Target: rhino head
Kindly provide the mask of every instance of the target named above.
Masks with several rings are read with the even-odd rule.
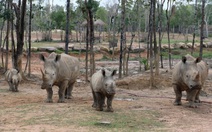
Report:
[[[41,89],[45,89],[52,88],[53,85],[56,80],[58,69],[58,63],[56,63],[60,60],[61,56],[59,55],[54,56],[56,57],[49,58],[45,58],[41,53],[40,57],[40,61],[41,59],[44,63],[44,71],[41,70],[43,82],[41,86]]]
[[[116,87],[115,82],[113,78],[113,77],[116,73],[116,70],[114,70],[108,75],[107,75],[105,70],[103,69],[102,68],[103,82],[103,87],[107,94],[112,95],[116,93],[115,88]]]
[[[18,85],[20,81],[19,75],[17,74],[18,75],[13,75],[12,77],[12,81],[11,79],[13,85]]]
[[[198,63],[201,61],[200,57],[196,58],[196,60],[192,61],[187,61],[187,59],[184,55],[182,58],[183,65],[182,67],[183,71],[182,75],[183,74],[182,76],[183,82],[187,85],[189,89],[197,88],[201,88],[201,77],[198,69],[197,64]]]

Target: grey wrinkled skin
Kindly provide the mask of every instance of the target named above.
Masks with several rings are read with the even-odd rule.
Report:
[[[187,56],[183,56],[181,61],[176,64],[173,70],[172,79],[172,83],[173,87],[176,97],[175,102],[174,100],[174,105],[180,105],[182,104],[181,100],[182,96],[182,91],[186,91],[187,95],[187,96],[186,100],[189,101],[189,107],[195,108],[198,106],[194,103],[200,103],[199,95],[204,83],[207,78],[208,74],[208,67],[206,63],[198,58],[195,59],[195,58],[190,55],[185,55]]]
[[[114,111],[112,107],[112,101],[116,92],[115,88],[116,88],[115,82],[113,77],[116,73],[116,70],[114,70],[111,72],[105,69],[102,69],[92,75],[91,80],[91,86],[93,97],[93,102],[94,100],[92,107],[96,108],[97,111],[103,111],[104,104],[105,102],[105,98],[107,98],[107,112],[112,112]]]
[[[14,92],[18,92],[18,88],[19,84],[20,83],[22,79],[21,75],[18,70],[17,70],[13,68],[8,70],[7,70],[5,74],[5,80],[8,82],[9,86],[9,90]]]
[[[41,70],[43,83],[42,82],[41,89],[46,89],[47,93],[47,97],[46,102],[50,103],[53,102],[52,98],[53,92],[52,87],[55,85],[59,87],[58,94],[59,96],[58,103],[62,103],[65,102],[65,98],[70,99],[72,96],[72,92],[74,83],[75,83],[77,78],[79,74],[79,68],[80,64],[77,58],[64,54],[59,55],[53,52],[46,58],[41,54],[40,57],[40,61],[41,59],[44,63],[44,71]]]

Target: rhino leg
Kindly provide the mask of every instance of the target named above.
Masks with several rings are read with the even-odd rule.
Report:
[[[15,84],[14,87],[14,91],[16,92],[20,91],[18,89],[18,84]]]
[[[189,98],[187,98],[189,102],[189,107],[194,108],[198,107],[197,106],[195,103],[195,99],[197,94],[199,91],[198,89],[194,89],[187,92],[188,95],[186,96]]]
[[[13,91],[13,84],[9,81],[8,80],[9,87],[9,91]]]
[[[74,83],[70,83],[65,91],[65,98],[67,99],[71,99],[72,97],[72,92]]]
[[[112,102],[114,95],[110,95],[112,96],[108,96],[107,99],[107,110],[105,111],[109,112],[113,112],[114,111],[112,107]]]
[[[181,99],[182,97],[182,92],[179,87],[180,86],[174,85],[173,86],[176,96],[176,98],[174,102],[174,105],[182,105]]]
[[[201,102],[199,98],[199,97],[201,90],[199,90],[196,95],[195,99],[195,103],[200,103]]]
[[[97,98],[94,91],[93,90],[92,88],[93,101],[93,103],[92,107],[95,108],[97,107]]]
[[[103,111],[104,97],[105,96],[101,93],[97,92],[95,92],[95,95],[97,99],[97,105],[96,110],[99,111]]]
[[[53,102],[52,98],[53,92],[52,88],[48,88],[47,90],[46,88],[47,93],[47,97],[46,102],[48,103],[52,103]]]
[[[59,89],[58,93],[59,97],[58,103],[64,103],[65,101],[65,91],[67,87],[68,83],[68,81],[64,81],[59,88]]]

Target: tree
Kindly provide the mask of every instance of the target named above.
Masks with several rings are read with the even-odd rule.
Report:
[[[7,27],[5,41],[6,39],[6,53],[5,68],[5,72],[8,68],[8,63],[9,49],[9,38],[10,28],[10,24],[11,18],[10,20],[11,16],[10,10],[11,4],[12,4],[10,0],[7,2],[7,10],[9,11],[8,14],[9,12],[7,19]]]
[[[171,69],[172,67],[171,64],[172,66],[171,61],[171,54],[170,39],[170,22],[171,16],[172,16],[175,9],[175,5],[174,7],[172,2],[171,1],[171,0],[168,0],[167,3],[166,15],[167,21],[167,29],[168,43],[168,47],[169,51],[168,49],[169,64],[169,68]],[[172,8],[171,9],[171,10],[168,9]]]
[[[158,38],[159,46],[159,50],[158,54],[160,55],[161,67],[162,69],[163,67],[163,57],[161,52],[162,50],[161,46],[162,38],[162,28],[163,30],[162,23],[162,19],[161,19],[163,15],[163,7],[165,0],[161,0],[159,4],[159,0],[157,4],[158,14],[158,31],[159,37]]]
[[[127,1],[123,0],[121,2],[121,25],[120,29],[121,27],[120,31],[121,29],[120,44],[120,51],[119,66],[119,78],[122,78],[122,71],[123,61],[122,63],[123,55],[123,47],[126,43],[126,39],[125,36],[126,38],[125,34],[126,30],[125,32],[125,12],[126,14],[125,10],[125,6],[126,2]]]
[[[65,53],[68,54],[68,50],[69,38],[69,32],[70,18],[70,14],[69,16],[70,12],[70,0],[67,0],[67,6],[66,11],[67,9],[66,15],[67,13],[66,18],[66,38],[65,49]]]
[[[18,69],[21,73],[22,71],[22,57],[23,53],[24,37],[24,29],[25,23],[24,19],[25,20],[26,4],[26,0],[19,0],[18,5],[14,3],[13,2],[14,11],[15,9],[16,19],[16,32],[17,46],[15,52],[13,56],[14,60],[13,65],[14,63],[14,68]]]
[[[194,46],[196,34],[196,30],[198,26],[197,12],[197,0],[195,0],[195,4],[194,7],[195,5],[194,18],[194,22],[195,26],[194,24],[193,38],[192,44],[191,55],[193,55]]]
[[[94,42],[94,23],[93,21],[94,15],[96,12],[98,8],[99,4],[100,3],[94,0],[87,0],[89,1],[85,0],[83,3],[81,0],[76,1],[78,2],[82,11],[84,15],[84,17],[87,21],[86,38],[86,82],[88,78],[87,75],[88,77],[88,72],[87,70],[88,66],[87,61],[88,63],[88,46],[91,46],[90,47],[90,77],[95,71],[95,61],[93,48]],[[89,45],[87,44],[89,43]]]
[[[154,82],[153,67],[153,62],[152,64],[153,58],[153,41],[156,41],[155,34],[155,23],[154,25],[155,19],[154,21],[155,17],[155,0],[151,0],[150,5],[149,21],[149,34],[148,32],[149,36],[148,34],[149,41],[148,39],[150,48],[149,51],[150,49],[150,88],[153,88],[155,86]]]
[[[106,9],[104,8],[106,7],[99,7],[97,11],[96,12],[96,16],[95,14],[96,19],[100,19],[104,22],[107,22],[107,17],[108,13]]]
[[[52,13],[51,11],[51,16],[50,16],[52,23],[52,27],[58,29],[65,29],[65,25],[66,17],[67,14],[65,14],[64,7],[56,5],[57,6],[54,6]]]
[[[153,31],[154,46],[154,57],[155,71],[155,75],[159,75],[159,59],[158,48],[157,44],[156,31],[156,21],[155,23],[156,19],[156,14],[155,16],[156,12],[156,0],[153,0],[152,3],[153,4],[152,7],[153,8],[152,11],[152,31],[153,29],[152,33]]]
[[[116,34],[118,27],[117,22],[118,14],[119,6],[118,4],[114,4],[111,6],[107,5],[108,13],[108,26],[109,24],[108,29],[108,34],[109,48],[113,47],[112,48],[112,60],[114,60],[114,49],[117,45],[118,40],[116,38]],[[112,32],[112,37],[111,34],[111,30]]]
[[[7,16],[10,16],[9,10],[7,10],[6,3],[3,1],[1,1],[0,4],[0,8],[1,10],[0,15],[1,25],[2,23],[1,27],[0,40],[1,55],[2,65],[2,67],[5,67],[4,64],[3,50],[4,48],[5,40],[5,38],[3,43],[2,45],[3,34],[3,30],[5,25],[5,21],[10,17]]]
[[[28,69],[28,76],[32,75],[31,74],[31,30],[32,24],[31,26],[32,18],[32,0],[29,0],[30,7],[28,8],[30,8],[29,11],[29,32],[28,41],[29,45],[28,52],[28,66],[29,64]]]
[[[95,72],[95,61],[93,48],[94,42],[94,21],[93,23],[94,13],[97,11],[99,4],[100,3],[94,0],[88,0],[88,2],[85,0],[85,4],[88,12],[88,19],[90,30],[90,35],[89,33],[90,37],[89,36],[90,40],[90,76],[94,74],[93,73]]]
[[[203,50],[203,46],[204,32],[203,34],[204,30],[205,18],[205,2],[207,1],[203,0],[202,1],[202,16],[201,23],[200,36],[200,47],[199,56],[202,60]]]
[[[61,29],[61,41],[62,41],[64,40],[63,35],[63,30],[66,29],[66,24],[68,23],[65,23],[66,19],[66,15],[64,11],[64,7],[60,6],[58,6],[56,5],[53,9],[53,11],[51,13],[51,18],[50,16],[52,23],[52,28],[55,29]]]

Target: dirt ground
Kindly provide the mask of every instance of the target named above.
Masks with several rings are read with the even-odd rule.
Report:
[[[171,86],[170,77],[171,79],[171,74],[167,72],[162,73],[159,77],[155,78],[157,87],[153,89],[149,89],[148,85],[149,79],[149,73],[142,72],[142,73],[119,80],[117,78],[117,93],[113,103],[114,113],[98,112],[91,107],[92,103],[92,96],[89,83],[85,83],[83,75],[79,77],[78,81],[75,85],[73,92],[73,98],[69,100],[66,100],[66,103],[57,103],[58,96],[57,92],[58,88],[53,86],[54,95],[53,96],[53,103],[45,103],[46,95],[46,91],[41,89],[41,79],[40,68],[42,68],[42,63],[38,58],[38,54],[33,54],[32,61],[32,76],[28,80],[21,83],[19,87],[19,92],[12,92],[8,90],[8,86],[1,71],[0,78],[0,131],[34,132],[47,132],[51,131],[58,132],[84,132],[93,131],[97,132],[102,131],[153,131],[186,132],[208,132],[212,130],[211,121],[212,123],[212,84],[210,78],[206,81],[205,87],[207,95],[201,96],[202,103],[198,104],[198,108],[191,108],[187,107],[187,103],[185,100],[185,92],[183,95],[183,106],[173,106],[173,103],[175,95]],[[98,67],[108,63],[97,63]],[[138,64],[132,64],[131,69]],[[103,125],[98,125],[98,123],[103,123]]]

